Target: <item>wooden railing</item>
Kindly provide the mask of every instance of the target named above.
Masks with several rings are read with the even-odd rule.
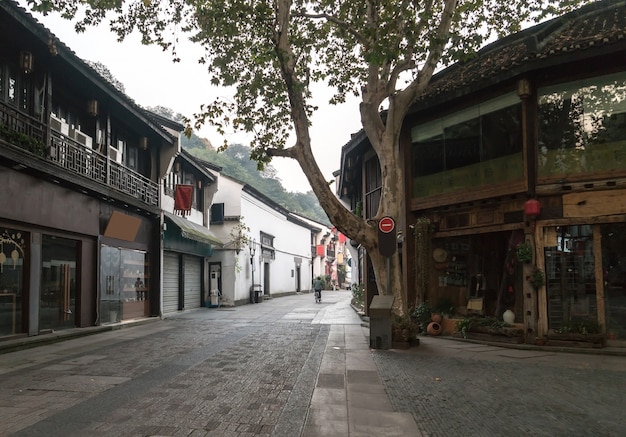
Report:
[[[50,146],[48,150],[48,158],[59,166],[108,186],[138,199],[151,206],[158,206],[159,202],[158,185],[140,174],[110,159],[93,149],[84,147],[69,137],[55,131],[51,131]]]
[[[49,142],[44,141],[47,128],[45,124],[14,109],[0,101],[0,137],[13,145],[42,156],[58,166],[138,199],[151,206],[159,206],[159,188],[157,184],[140,174],[112,160],[93,149],[84,146],[73,139],[61,133],[51,130]]]

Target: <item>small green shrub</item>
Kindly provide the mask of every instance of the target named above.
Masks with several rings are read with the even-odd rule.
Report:
[[[395,341],[407,341],[415,337],[419,329],[417,324],[412,320],[410,316],[399,316],[395,315],[393,319],[392,328],[392,335],[395,339]]]
[[[531,243],[527,242],[522,242],[517,246],[516,251],[516,258],[518,262],[527,263],[531,263],[533,255]]]
[[[598,323],[592,320],[582,320],[578,321],[574,321],[564,322],[560,329],[554,331],[561,333],[569,333],[587,335],[594,334],[598,334],[601,332],[600,327]]]
[[[455,329],[461,333],[463,337],[463,338],[467,338],[467,334],[470,330],[472,326],[476,323],[477,319],[474,317],[467,317],[462,319],[455,322]]]
[[[352,295],[352,304],[356,307],[360,308],[364,308],[364,285],[362,284],[353,283],[351,287]]]
[[[427,327],[431,320],[432,312],[433,311],[431,305],[426,301],[416,306],[410,313],[410,318],[418,325],[422,332],[426,332]]]
[[[535,290],[537,290],[545,284],[545,275],[543,271],[539,269],[535,266],[531,274],[528,278],[529,283],[532,285]]]

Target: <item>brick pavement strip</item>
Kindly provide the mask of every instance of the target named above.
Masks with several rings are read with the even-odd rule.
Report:
[[[395,411],[411,413],[423,434],[431,436],[623,436],[626,432],[626,417],[624,413],[624,394],[626,390],[626,358],[621,358],[623,362],[622,370],[571,367],[558,364],[548,357],[539,363],[528,359],[507,359],[471,358],[461,353],[454,355],[431,354],[420,346],[409,351],[375,351],[374,359]],[[603,357],[596,357],[599,364]]]
[[[296,435],[303,426],[316,372],[314,360],[305,365],[313,348],[325,343],[328,327],[294,320],[288,323],[271,323],[257,325],[240,324],[236,329],[228,329],[234,325],[180,318],[162,321],[175,327],[165,332],[110,345],[104,350],[98,349],[98,359],[88,359],[82,354],[74,355],[70,352],[61,359],[3,375],[0,386],[0,435],[47,436],[205,435],[234,436],[270,435],[279,423],[282,435]],[[301,410],[299,415],[286,415],[280,423],[281,413],[286,407],[293,413],[294,407]],[[43,394],[50,397],[47,402],[29,402]],[[291,396],[295,390],[304,391],[298,396]],[[304,377],[308,378],[304,385],[297,382]],[[61,363],[73,363],[65,368]]]

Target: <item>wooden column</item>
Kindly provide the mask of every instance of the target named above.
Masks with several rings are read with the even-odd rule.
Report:
[[[605,301],[604,278],[602,260],[602,237],[600,225],[593,225],[593,249],[595,264],[595,281],[597,308],[597,318],[601,333],[606,333],[606,320]]]
[[[536,336],[541,337],[547,335],[548,327],[547,298],[547,289],[545,284],[536,292],[537,312],[537,331]],[[543,227],[540,227],[535,230],[534,236],[536,263],[537,268],[541,270],[545,273],[545,259],[543,254],[545,246],[545,232]],[[546,275],[546,283],[547,281],[547,273]],[[539,254],[542,256],[537,256]]]
[[[534,340],[537,335],[537,324],[538,320],[537,303],[537,292],[527,279],[531,276],[535,264],[538,257],[538,254],[533,231],[535,226],[533,221],[532,223],[526,222],[524,230],[525,236],[525,241],[529,242],[533,249],[533,262],[523,264],[523,311],[524,337],[526,343],[534,343]]]

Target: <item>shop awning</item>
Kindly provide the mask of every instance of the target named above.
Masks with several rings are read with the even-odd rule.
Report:
[[[199,225],[181,217],[168,212],[164,212],[165,218],[180,230],[180,236],[187,239],[196,241],[201,243],[219,246],[223,246],[223,243],[208,229],[203,226]]]

